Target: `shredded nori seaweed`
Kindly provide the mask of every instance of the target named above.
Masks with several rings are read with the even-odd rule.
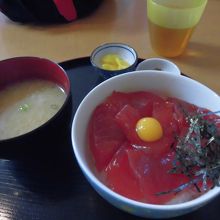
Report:
[[[157,193],[157,195],[163,195],[169,193],[177,193],[191,186],[195,186],[198,192],[204,192],[216,186],[220,186],[220,127],[216,126],[220,123],[220,118],[216,117],[209,119],[208,115],[220,113],[220,111],[216,112],[213,112],[190,115],[188,114],[186,118],[189,124],[189,128],[186,133],[183,137],[178,137],[178,141],[176,146],[171,149],[175,151],[175,158],[172,164],[172,168],[168,173],[178,174],[180,173],[186,175],[190,181],[174,189],[169,190],[164,192]],[[198,183],[202,183],[199,188]],[[184,109],[184,113],[187,114],[185,110]]]

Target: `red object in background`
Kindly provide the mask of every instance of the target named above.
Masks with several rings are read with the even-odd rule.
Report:
[[[102,0],[0,0],[0,11],[6,15],[10,19],[16,22],[29,23],[35,23],[39,24],[46,23],[68,23],[84,17],[96,10],[99,5],[104,1]]]
[[[54,4],[56,5],[57,9],[62,16],[64,16],[66,20],[71,21],[76,19],[77,17],[77,12],[74,4],[72,0],[53,0]]]

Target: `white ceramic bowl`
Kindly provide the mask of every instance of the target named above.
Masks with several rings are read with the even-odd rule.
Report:
[[[113,205],[125,211],[138,216],[156,218],[167,218],[182,215],[193,211],[203,206],[209,202],[220,193],[220,187],[217,187],[209,191],[205,194],[193,200],[184,203],[172,205],[155,205],[138,202],[124,197],[114,192],[103,184],[96,175],[88,153],[87,134],[87,126],[91,115],[96,106],[100,103],[115,90],[118,91],[128,92],[146,90],[176,97],[191,103],[216,111],[220,109],[220,99],[217,94],[205,86],[194,80],[178,74],[173,74],[163,71],[143,70],[122,74],[105,81],[93,89],[82,101],[75,115],[72,126],[72,143],[75,155],[79,165],[85,176],[90,183],[100,195]]]
[[[102,45],[101,45],[94,50],[91,55],[90,60],[92,65],[95,69],[99,75],[105,79],[107,79],[117,75],[122,74],[126,72],[134,71],[135,70],[138,59],[138,57],[137,53],[133,48],[128,45],[121,43],[107,43]],[[116,54],[125,61],[129,64],[129,66],[123,69],[119,70],[107,70],[103,69],[100,62],[102,57],[109,54]]]

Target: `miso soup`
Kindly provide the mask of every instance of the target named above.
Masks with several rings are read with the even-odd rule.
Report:
[[[56,114],[64,103],[67,96],[63,89],[54,83],[46,80],[33,79],[31,80],[20,82],[9,86],[0,91],[0,140],[2,140],[18,136],[26,133],[38,127],[43,124]]]

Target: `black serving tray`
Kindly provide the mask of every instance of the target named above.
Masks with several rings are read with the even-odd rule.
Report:
[[[99,196],[87,182],[77,164],[72,149],[70,135],[71,124],[72,120],[69,120],[68,132],[63,132],[57,140],[51,143],[51,146],[44,146],[46,150],[40,150],[36,154],[36,149],[34,152],[30,151],[20,157],[10,157],[10,155],[0,155],[0,220],[70,220],[74,219],[79,220],[121,220],[142,219],[119,210],[111,205]],[[72,104],[71,108],[73,117],[76,109],[81,101],[88,92],[102,81],[102,80],[90,64],[89,58],[86,57],[59,63],[66,70],[71,82]],[[220,198],[217,198],[206,206],[190,214],[172,219],[183,220],[214,220],[218,218],[220,203]],[[50,134],[52,138],[54,134]]]

